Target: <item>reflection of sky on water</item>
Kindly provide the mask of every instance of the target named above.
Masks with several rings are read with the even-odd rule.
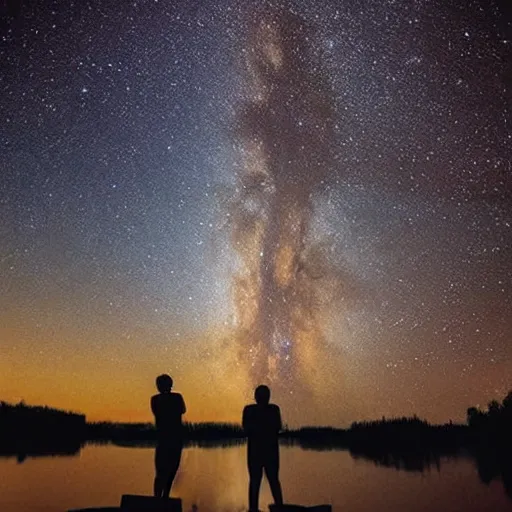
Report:
[[[392,510],[396,512],[430,512],[434,510],[477,512],[488,509],[497,512],[510,510],[511,503],[499,481],[493,481],[488,485],[481,484],[474,462],[468,458],[441,458],[439,471],[434,465],[424,471],[405,472],[379,466],[363,458],[356,460],[346,451],[321,451],[303,450],[297,447],[281,447],[281,481],[286,502],[308,504],[331,503],[334,511],[367,512],[378,510]],[[4,512],[62,511],[71,508],[118,505],[122,494],[151,494],[154,450],[146,448],[129,448],[110,446],[86,446],[77,457],[55,457],[28,459],[22,464],[17,464],[14,458],[0,460],[0,507]],[[247,474],[244,446],[217,449],[188,448],[184,450],[180,469],[175,484],[173,495],[182,498],[184,512],[190,512],[195,504],[198,512],[239,512],[246,510]],[[271,501],[269,489],[265,481],[262,486],[260,508],[264,510]]]

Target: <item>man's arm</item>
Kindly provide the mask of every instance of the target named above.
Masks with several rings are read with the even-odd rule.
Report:
[[[185,414],[186,412],[186,406],[182,395],[180,393],[181,402],[181,404],[182,412],[180,413]]]

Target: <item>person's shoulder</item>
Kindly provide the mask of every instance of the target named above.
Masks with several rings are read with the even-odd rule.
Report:
[[[255,404],[249,404],[244,406],[244,411],[248,412],[256,409],[257,405]]]
[[[276,411],[280,411],[280,409],[278,405],[276,404],[270,403],[269,406],[272,410]]]

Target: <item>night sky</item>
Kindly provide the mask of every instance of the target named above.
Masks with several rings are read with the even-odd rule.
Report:
[[[170,372],[188,404],[187,420],[238,421],[255,385],[267,382],[289,425],[322,424],[345,426],[356,420],[415,414],[434,422],[463,421],[467,407],[502,398],[512,387],[512,15],[507,0],[455,2],[432,0],[250,2],[246,0],[105,2],[88,0],[64,1],[3,1],[0,33],[0,399],[80,410],[90,418],[129,421],[152,420],[148,405],[156,374]]]

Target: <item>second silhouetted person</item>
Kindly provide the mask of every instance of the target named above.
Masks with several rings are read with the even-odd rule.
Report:
[[[276,505],[283,505],[282,491],[279,479],[279,452],[278,435],[282,427],[280,410],[278,406],[270,403],[270,390],[266,385],[261,385],[256,388],[254,396],[256,404],[245,406],[243,413],[242,424],[248,438],[247,460],[250,480],[249,485],[249,512],[258,512],[259,492],[264,469],[268,480],[274,501]]]

